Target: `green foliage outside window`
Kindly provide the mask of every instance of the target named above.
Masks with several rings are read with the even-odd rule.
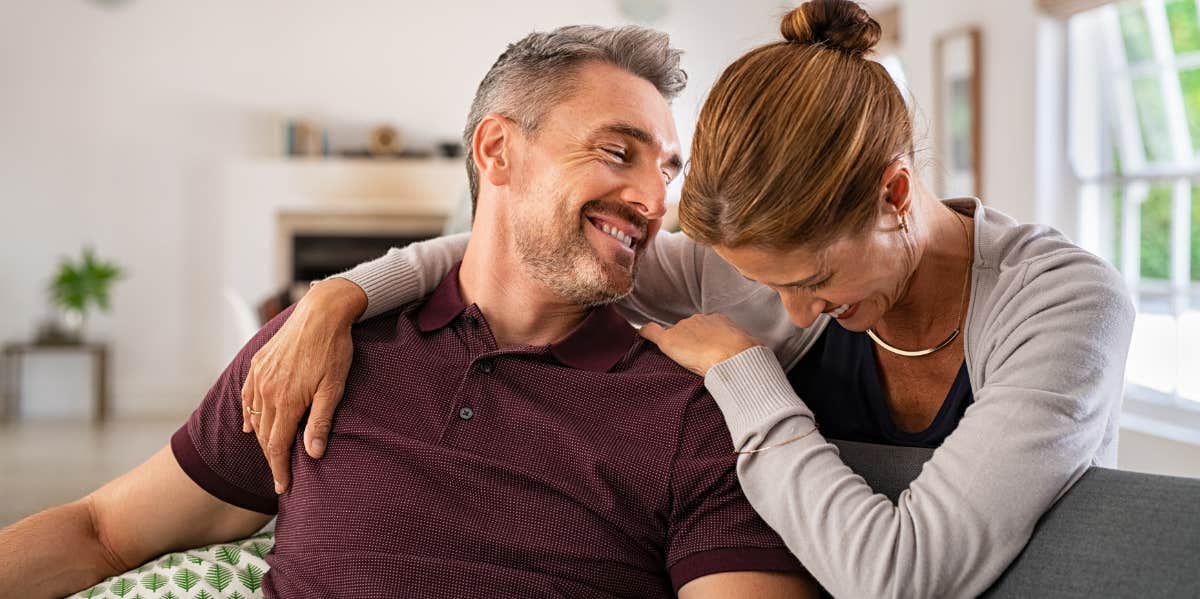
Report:
[[[1127,2],[1118,5],[1118,16],[1128,62],[1132,64],[1153,60],[1153,52],[1147,19],[1140,2]]]
[[[1172,195],[1171,185],[1154,185],[1150,189],[1146,198],[1140,207],[1141,245],[1140,251],[1141,277],[1148,279],[1170,279]]]
[[[1197,8],[1195,0],[1168,0],[1165,5],[1175,53],[1180,54],[1200,50],[1200,20],[1197,15]]]

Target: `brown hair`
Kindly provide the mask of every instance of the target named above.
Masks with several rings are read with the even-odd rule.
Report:
[[[912,121],[900,91],[881,65],[864,57],[880,39],[880,26],[857,3],[847,0],[810,0],[785,15],[780,28],[785,41],[756,48],[725,69],[704,103],[694,135],[690,168],[684,182],[680,204],[681,229],[699,242],[729,247],[752,246],[771,248],[809,247],[865,231],[875,219],[880,178],[890,162],[912,151]]]

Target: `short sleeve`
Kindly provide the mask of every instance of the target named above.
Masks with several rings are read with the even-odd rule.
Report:
[[[701,390],[689,402],[680,433],[680,445],[674,460],[671,477],[672,505],[668,536],[667,563],[673,585],[676,590],[692,580],[710,574],[735,571],[804,572],[803,567],[789,551],[781,539],[756,513],[743,493],[736,475],[736,459],[728,430],[715,402],[708,393]]]
[[[171,439],[171,447],[178,463],[190,478],[214,497],[233,505],[265,514],[277,513],[277,498],[269,465],[253,433],[242,433],[242,387],[254,355],[280,328],[295,307],[290,307],[266,325],[242,348],[209,391],[201,404]]]

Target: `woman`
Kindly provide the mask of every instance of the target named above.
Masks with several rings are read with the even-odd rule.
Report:
[[[739,479],[753,504],[824,587],[837,596],[974,596],[985,590],[1020,552],[1039,517],[1092,465],[1113,465],[1124,366],[1134,314],[1117,272],[1047,227],[1024,226],[972,199],[940,201],[914,175],[911,120],[899,91],[881,66],[864,58],[879,38],[879,26],[848,0],[813,0],[783,18],[784,41],[753,50],[728,67],[711,91],[700,116],[680,206],[683,235],[660,235],[640,261],[638,285],[621,307],[664,352],[704,378],[726,418],[739,459]],[[361,290],[343,281],[320,285],[255,362],[244,396],[264,420],[251,419],[262,440],[283,438],[285,447],[314,388],[319,395],[310,420],[325,428],[349,361],[347,323],[361,311]],[[368,292],[367,317],[424,296],[459,256],[462,238],[411,245],[350,273]],[[938,448],[919,476],[894,504],[846,467],[826,437]],[[317,456],[316,435],[307,431],[306,447]],[[299,398],[273,405],[279,395]]]

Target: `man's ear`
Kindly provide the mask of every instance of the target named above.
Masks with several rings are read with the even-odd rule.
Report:
[[[905,159],[897,159],[888,165],[881,178],[881,203],[880,208],[882,212],[900,216],[907,216],[912,207],[911,187],[912,179],[911,167]]]
[[[514,123],[506,117],[496,114],[488,114],[480,121],[475,130],[472,142],[472,156],[481,179],[486,179],[492,186],[503,186],[509,183],[511,175],[511,146],[514,139]]]

